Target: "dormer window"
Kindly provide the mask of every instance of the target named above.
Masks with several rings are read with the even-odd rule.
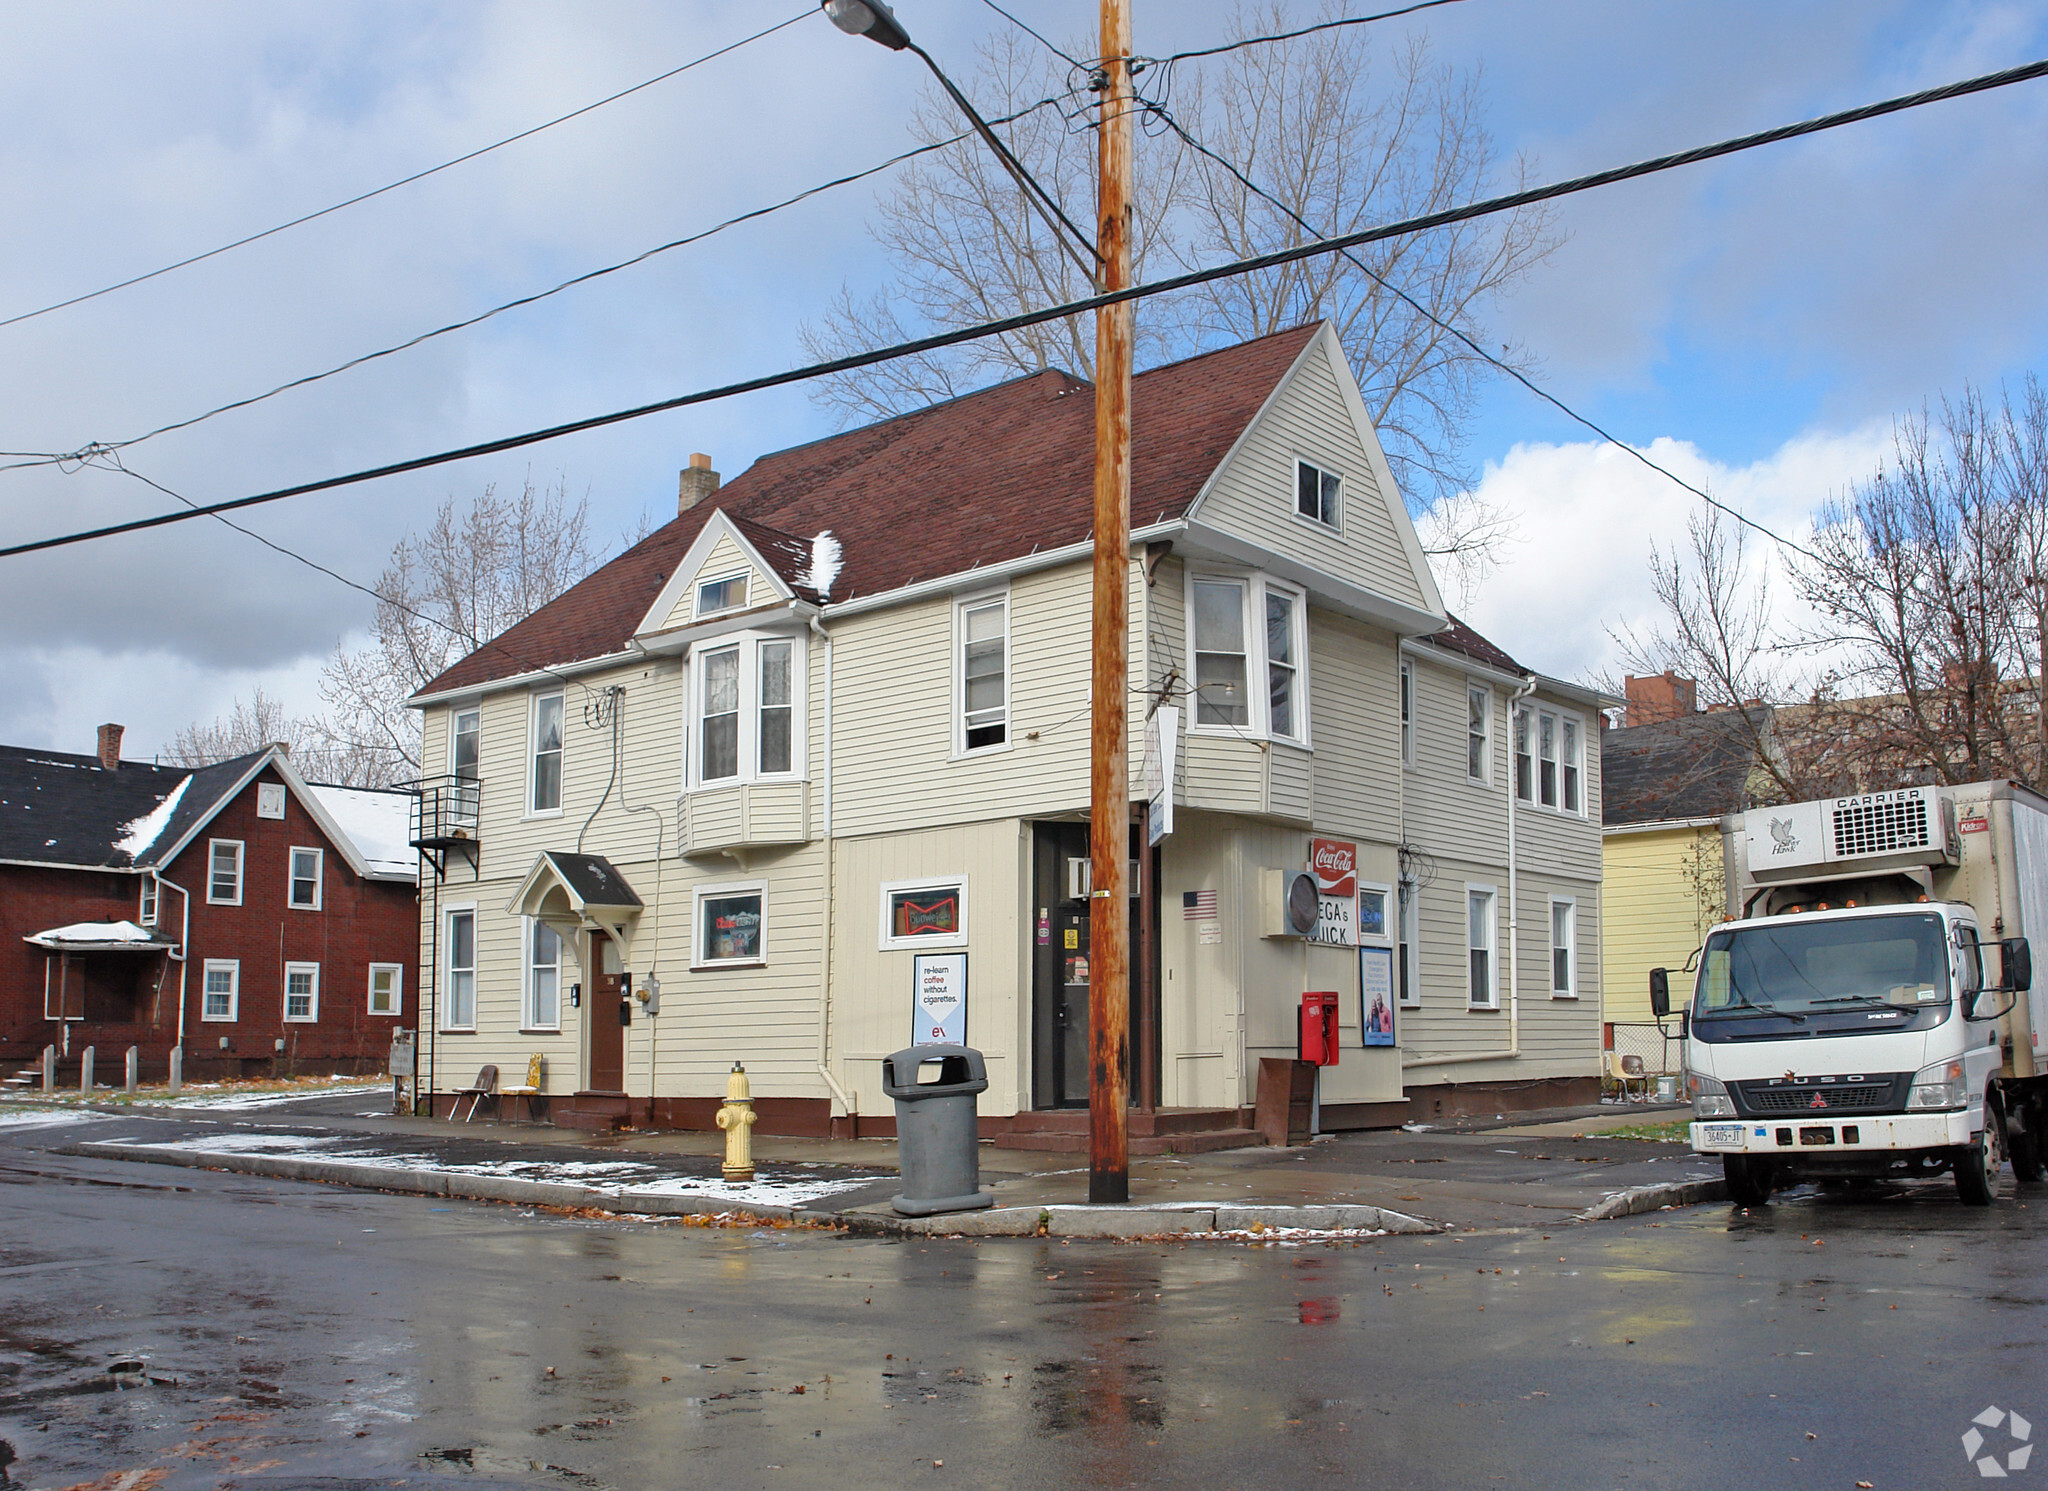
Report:
[[[1338,500],[1341,478],[1306,461],[1296,460],[1296,514],[1332,528],[1338,527]]]
[[[745,781],[799,779],[803,773],[803,654],[795,639],[745,632],[695,652],[692,663],[689,785],[695,789]]]
[[[743,608],[747,600],[747,576],[742,574],[701,582],[697,587],[696,616],[701,619],[717,613]]]

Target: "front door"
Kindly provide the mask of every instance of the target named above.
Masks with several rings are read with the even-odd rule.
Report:
[[[1089,829],[1086,823],[1035,824],[1031,914],[1033,930],[1033,1099],[1035,1108],[1087,1107],[1089,1098],[1089,1006],[1091,979],[1089,904],[1084,874],[1089,858]],[[1129,1049],[1135,1052],[1139,1035],[1137,990],[1140,980],[1139,905],[1132,887],[1131,980],[1133,991]]]
[[[624,1035],[621,1012],[625,1006],[625,980],[618,946],[603,932],[590,933],[592,989],[585,1013],[588,1036],[589,1078],[586,1091],[623,1093]]]

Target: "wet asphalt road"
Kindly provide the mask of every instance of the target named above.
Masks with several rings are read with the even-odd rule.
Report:
[[[849,1239],[827,1233],[735,1232],[573,1217],[51,1155],[78,1132],[68,1126],[0,1133],[0,1485],[41,1488],[404,1485],[643,1487],[917,1486],[1824,1487],[1981,1486],[1958,1443],[1972,1416],[1993,1402],[2048,1427],[2048,1192],[2012,1193],[1992,1212],[1963,1210],[1944,1184],[1864,1200],[1799,1195],[1752,1216],[1719,1205],[1624,1222],[1306,1247]],[[2048,1482],[2048,1454],[2007,1483]]]

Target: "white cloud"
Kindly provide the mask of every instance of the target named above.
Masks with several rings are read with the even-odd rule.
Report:
[[[1464,619],[1527,666],[1555,677],[1580,678],[1621,670],[1612,631],[1627,627],[1647,636],[1662,624],[1647,568],[1652,545],[1683,544],[1688,522],[1702,500],[1613,445],[1588,442],[1559,445],[1517,445],[1500,462],[1489,462],[1475,493],[1517,515],[1520,540],[1480,588]],[[1794,542],[1805,541],[1815,510],[1851,483],[1869,476],[1890,447],[1890,425],[1874,424],[1852,431],[1803,434],[1754,464],[1732,466],[1709,459],[1688,443],[1659,438],[1644,454],[1766,528]],[[1774,547],[1752,531],[1745,548],[1762,560]],[[1773,599],[1789,608],[1792,600],[1781,584],[1773,583]]]

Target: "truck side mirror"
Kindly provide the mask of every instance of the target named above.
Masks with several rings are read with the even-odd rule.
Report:
[[[2000,944],[2002,983],[2005,989],[2016,993],[2030,991],[2032,979],[2030,946],[2026,937],[2004,938]]]
[[[1669,983],[1668,971],[1662,967],[1654,967],[1649,974],[1649,991],[1650,1003],[1653,1014],[1661,1020],[1670,1014]]]

